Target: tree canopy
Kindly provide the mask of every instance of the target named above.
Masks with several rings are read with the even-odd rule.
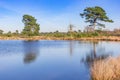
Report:
[[[107,14],[105,11],[105,10],[98,6],[94,6],[96,7],[86,7],[88,8],[84,9],[84,12],[79,15],[83,18],[85,18],[86,21],[84,22],[89,22],[91,27],[92,25],[93,27],[94,30],[95,28],[95,26],[100,26],[105,27],[105,25],[100,23],[101,21],[106,22],[114,22],[112,20],[108,18],[106,14]]]
[[[35,22],[38,20],[34,19],[36,18],[30,15],[24,15],[23,18],[22,22],[23,22],[25,26],[22,32],[24,34],[28,35],[29,36],[38,35],[39,33],[40,28],[38,23]]]

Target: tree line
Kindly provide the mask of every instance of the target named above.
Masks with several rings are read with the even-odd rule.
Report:
[[[102,30],[102,28],[105,28],[105,25],[100,22],[108,22],[113,23],[113,20],[108,18],[106,11],[102,8],[98,6],[94,6],[96,7],[88,7],[84,9],[83,13],[80,13],[80,16],[83,18],[85,18],[85,22],[90,24],[86,26],[84,32],[90,32],[88,33],[93,32],[93,33],[97,30]],[[34,17],[30,15],[27,14],[23,15],[22,23],[23,22],[24,24],[24,28],[20,34],[18,30],[17,29],[14,33],[10,33],[12,32],[10,30],[7,34],[6,32],[6,35],[10,36],[11,34],[17,35],[19,34],[27,36],[35,36],[40,35],[39,30],[40,32],[40,24],[37,23],[37,19]],[[76,31],[73,31],[73,25],[70,24],[68,33],[72,34],[74,32]],[[0,34],[3,34],[4,31],[2,30],[0,30]],[[81,33],[81,30],[78,30],[79,33]],[[57,33],[59,33],[59,31],[54,32]],[[98,28],[95,27],[97,26]]]

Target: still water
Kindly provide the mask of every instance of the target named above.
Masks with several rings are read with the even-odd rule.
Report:
[[[105,41],[100,42],[96,42],[80,41],[49,41],[45,40],[39,41],[23,41],[7,40],[5,41],[0,41],[0,80],[90,80],[91,76],[90,75],[90,66],[95,59],[104,59],[110,56],[114,56],[115,57],[120,55],[120,42],[103,42]]]

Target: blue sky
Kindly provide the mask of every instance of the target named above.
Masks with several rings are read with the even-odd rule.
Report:
[[[82,11],[83,13],[84,8],[89,7],[99,6],[103,8],[104,8],[107,13],[107,14],[110,18],[114,20],[114,23],[105,23],[106,25],[106,29],[110,29],[111,30],[115,28],[119,28],[120,26],[120,12],[119,8],[120,0],[0,0],[0,29],[4,30],[5,32],[10,31],[14,32],[13,31],[17,30],[21,31],[24,27],[24,25],[22,22],[22,17],[24,14],[28,14],[34,16],[37,20],[37,21],[40,25],[41,30],[39,31],[44,32],[52,32],[58,30],[63,32],[68,30],[68,26],[70,23],[76,26],[74,29],[76,30],[80,29],[83,30],[86,25],[89,25],[84,22],[84,20],[79,15]]]

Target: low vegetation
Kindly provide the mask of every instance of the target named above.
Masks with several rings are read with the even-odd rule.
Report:
[[[93,64],[91,68],[91,72],[92,80],[120,80],[120,66],[119,61],[120,63],[120,57],[115,58],[109,57],[107,59],[103,60],[95,61]]]
[[[93,32],[76,32],[78,31],[70,32],[57,32],[59,31],[55,32],[44,33],[40,33],[36,35],[31,35],[31,36],[23,34],[24,33],[14,32],[13,33],[9,31],[10,32],[6,33],[0,34],[0,39],[3,40],[7,40],[5,39],[9,40],[13,39],[11,40],[22,40],[20,39],[24,40],[28,39],[33,40],[44,40],[42,39],[47,40],[99,40],[114,41],[120,41],[120,34],[119,32],[109,31],[97,31],[97,30]]]

